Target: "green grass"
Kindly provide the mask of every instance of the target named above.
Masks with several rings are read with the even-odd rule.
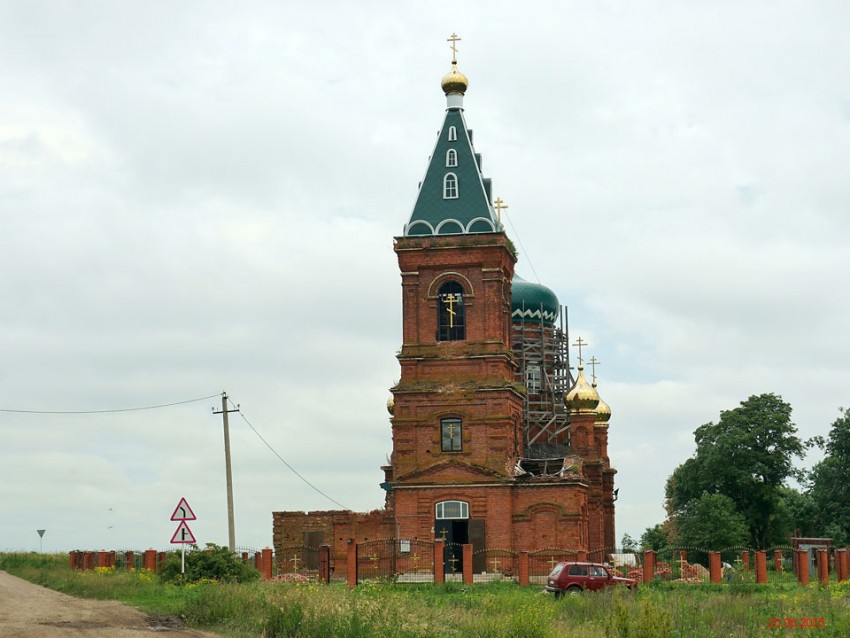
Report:
[[[485,585],[406,586],[385,583],[367,584],[350,591],[340,582],[329,586],[254,582],[242,585],[210,583],[183,586],[163,584],[146,572],[118,573],[105,570],[70,572],[66,556],[0,554],[0,568],[38,583],[75,595],[124,601],[154,615],[180,615],[188,625],[236,638],[259,636],[305,638],[321,637],[382,638],[552,638],[569,635],[579,638],[681,636],[691,638],[722,636],[801,636],[813,632],[822,637],[846,636],[850,622],[850,584],[802,588],[791,582],[759,586],[746,582],[724,585],[692,585],[657,582],[636,591],[617,590],[553,599],[534,587],[521,588],[508,582]],[[824,628],[769,628],[770,619],[823,619]]]

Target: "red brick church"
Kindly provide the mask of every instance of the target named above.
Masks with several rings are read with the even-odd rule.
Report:
[[[400,269],[403,313],[403,341],[398,357],[402,373],[388,403],[393,447],[389,465],[384,467],[385,508],[364,514],[347,511],[274,512],[274,547],[330,545],[339,562],[344,558],[349,537],[358,542],[383,538],[430,540],[443,537],[450,544],[470,543],[476,549],[534,550],[557,547],[585,551],[615,547],[614,474],[606,451],[610,410],[584,376],[580,338],[576,378],[571,373],[565,311],[551,289],[515,276],[516,252],[501,223],[502,201],[492,198],[491,181],[482,175],[481,162],[465,120],[463,100],[469,83],[453,58],[451,71],[441,81],[447,100],[446,116],[409,220],[394,243]]]

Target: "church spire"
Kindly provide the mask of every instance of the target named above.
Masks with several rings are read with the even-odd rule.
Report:
[[[424,178],[421,183],[414,209],[404,231],[404,236],[446,235],[502,232],[502,226],[491,204],[491,183],[481,174],[481,156],[475,152],[472,142],[472,132],[468,130],[463,113],[463,98],[468,86],[468,78],[457,69],[457,43],[461,39],[454,33],[446,40],[451,43],[452,57],[452,70],[442,78],[441,85],[447,100],[446,116]]]

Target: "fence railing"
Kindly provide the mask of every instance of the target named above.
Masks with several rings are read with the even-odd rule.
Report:
[[[530,551],[489,548],[474,551],[472,544],[450,544],[442,541],[404,540],[390,538],[357,543],[349,541],[344,561],[335,561],[330,547],[291,546],[241,553],[242,560],[254,566],[264,578],[290,582],[309,581],[329,582],[332,577],[346,580],[350,587],[368,581],[388,581],[398,583],[442,583],[455,581],[467,584],[501,581],[541,585],[555,566],[562,561],[585,561],[606,564],[610,572],[645,583],[657,580],[695,584],[714,583],[752,582],[757,584],[797,582],[805,586],[813,581],[826,585],[847,580],[850,573],[850,548],[826,548],[809,551],[782,546],[761,550],[737,547],[711,551],[692,547],[674,547],[658,551],[648,550],[641,553],[614,548],[604,548],[587,551],[564,548],[547,548]],[[73,570],[105,569],[158,571],[167,560],[168,552],[150,550],[74,551],[69,553],[69,567]]]

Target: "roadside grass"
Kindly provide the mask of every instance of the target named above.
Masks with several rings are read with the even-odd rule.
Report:
[[[72,595],[124,601],[151,615],[179,615],[187,625],[231,637],[354,638],[553,638],[567,635],[579,638],[633,638],[675,636],[694,638],[721,636],[800,636],[812,631],[825,638],[850,636],[850,583],[821,588],[815,585],[803,588],[791,583],[761,585],[696,585],[656,582],[632,592],[620,589],[554,599],[534,587],[521,588],[508,582],[468,587],[453,583],[442,586],[408,585],[372,582],[349,591],[342,582],[326,586],[310,583],[297,584],[254,582],[239,585],[209,582],[187,585],[162,584],[153,574],[144,571],[118,572],[106,569],[71,572],[66,557],[34,554],[0,554],[0,568],[26,579]],[[770,628],[771,619],[778,619],[778,627]],[[794,627],[785,626],[794,618]]]

